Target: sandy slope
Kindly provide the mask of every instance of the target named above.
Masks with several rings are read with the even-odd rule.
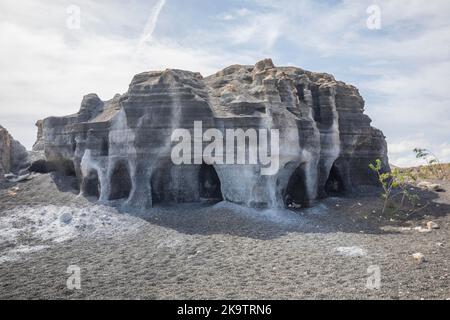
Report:
[[[47,174],[22,184],[5,186],[0,191],[0,298],[107,298],[196,299],[206,298],[321,299],[363,299],[450,298],[450,193],[421,193],[423,204],[429,203],[425,209],[405,220],[379,216],[380,200],[374,196],[342,199],[332,198],[313,208],[299,212],[270,210],[256,211],[225,203],[213,206],[187,205],[154,209],[147,220],[121,214],[114,208],[94,204],[69,192],[61,192]],[[81,269],[81,291],[69,290],[66,286],[68,265],[78,265]],[[374,265],[381,269],[381,290],[367,290],[368,268]],[[410,229],[430,220],[436,221],[441,228],[424,234]],[[410,256],[416,252],[424,253],[427,263],[416,264]],[[450,183],[444,187],[450,191]]]

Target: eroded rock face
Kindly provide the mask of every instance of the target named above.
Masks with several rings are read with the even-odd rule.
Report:
[[[25,148],[18,141],[14,140],[7,130],[0,125],[0,179],[4,179],[4,174],[11,173],[18,173],[20,169],[22,169],[27,166],[28,154]]]
[[[342,192],[351,192],[363,186],[376,184],[376,178],[368,168],[368,163],[380,158],[388,170],[387,147],[382,132],[370,126],[371,120],[364,113],[364,101],[356,88],[335,80],[332,75],[315,73],[292,67],[275,67],[270,59],[259,62],[254,66],[234,65],[204,79],[199,73],[177,70],[168,70],[160,72],[145,72],[134,77],[126,94],[116,96],[110,101],[101,101],[96,94],[85,95],[79,113],[70,116],[48,118],[37,124],[40,129],[37,147],[45,150],[47,161],[67,172],[71,172],[79,178],[81,194],[97,197],[100,201],[118,203],[127,208],[144,210],[159,202],[195,202],[204,199],[222,199],[252,207],[280,207],[293,202],[307,206],[317,199]],[[171,135],[176,128],[185,128],[194,136],[194,121],[202,121],[203,131],[215,128],[224,133],[226,129],[279,129],[279,171],[273,175],[261,175],[261,164],[208,164],[197,159],[196,164],[174,165],[171,159]]]
[[[0,183],[4,181],[5,181],[4,173],[5,175],[5,173],[3,168],[1,164],[0,167]]]

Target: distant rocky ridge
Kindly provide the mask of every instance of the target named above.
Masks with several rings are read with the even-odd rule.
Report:
[[[26,149],[18,141],[14,140],[7,130],[0,125],[0,180],[4,180],[4,175],[10,173],[19,173],[20,170],[25,168],[28,164],[28,154]]]
[[[376,177],[368,168],[368,164],[379,158],[388,170],[387,148],[385,138],[381,131],[370,126],[371,120],[364,112],[364,101],[355,87],[336,80],[329,74],[309,72],[296,67],[275,67],[271,59],[258,62],[255,66],[234,65],[205,78],[198,73],[180,70],[150,71],[134,76],[127,93],[115,96],[112,100],[102,102],[96,94],[85,95],[78,113],[64,117],[51,117],[37,123],[39,130],[35,150],[45,151],[47,167],[63,171],[78,178],[80,191],[83,195],[95,197],[100,201],[118,204],[129,210],[144,210],[158,203],[195,202],[205,200],[224,200],[252,207],[279,207],[293,203],[309,206],[317,199],[345,192],[354,192],[366,186],[377,185]],[[222,130],[229,128],[280,129],[280,170],[275,176],[262,176],[260,165],[230,165],[220,164],[174,165],[170,157],[171,147],[170,136],[175,128],[184,128],[193,131],[194,121],[202,121],[204,129],[215,128]]]

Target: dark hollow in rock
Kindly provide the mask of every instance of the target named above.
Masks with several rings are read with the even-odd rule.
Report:
[[[308,196],[307,192],[306,179],[306,169],[304,165],[300,165],[294,172],[291,176],[288,183],[285,193],[285,201],[286,205],[290,205],[295,204],[300,205],[303,207],[309,207],[311,204],[311,200]]]
[[[91,170],[85,179],[84,179],[82,188],[85,192],[86,197],[87,196],[94,197],[98,199],[99,198],[101,193],[101,189],[98,174],[96,170]]]
[[[28,171],[38,173],[47,174],[45,173],[57,172],[61,173],[67,176],[76,176],[75,168],[73,161],[66,159],[55,161],[49,161],[42,159],[40,159],[35,161],[28,167]]]
[[[326,195],[331,196],[337,196],[341,195],[345,193],[344,181],[341,174],[335,164],[333,164],[329,176],[325,185],[325,189]]]
[[[41,159],[32,163],[30,167],[28,169],[30,172],[41,173],[43,174],[53,172],[57,170],[56,166],[45,160]]]
[[[206,201],[219,202],[223,200],[221,191],[221,187],[220,180],[218,176],[216,171],[212,165],[203,164],[200,169],[199,183],[199,187],[200,197]]]
[[[117,163],[114,169],[111,177],[110,188],[110,193],[109,200],[128,199],[131,191],[132,185],[131,176],[130,178],[129,170],[126,164],[122,161]],[[98,175],[97,180],[98,182]]]

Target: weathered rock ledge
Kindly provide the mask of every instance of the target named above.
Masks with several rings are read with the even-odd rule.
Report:
[[[370,126],[371,120],[364,112],[364,101],[355,87],[336,80],[329,74],[315,73],[292,67],[276,67],[269,58],[252,66],[234,65],[205,78],[198,73],[179,70],[151,71],[134,76],[127,93],[115,96],[112,100],[102,102],[96,94],[85,95],[78,113],[64,117],[50,117],[38,123],[39,131],[36,149],[44,150],[48,167],[76,176],[82,195],[96,197],[103,202],[117,203],[130,210],[144,210],[162,202],[175,203],[222,199],[251,207],[280,207],[293,202],[306,206],[318,199],[343,192],[352,192],[362,187],[378,184],[367,165],[379,157],[388,169],[386,142],[382,132]],[[270,176],[261,175],[261,165],[192,164],[175,165],[171,160],[171,134],[175,128],[185,128],[193,134],[194,121],[202,121],[203,129],[278,129],[280,133],[279,161],[280,168],[277,174]]]
[[[4,180],[4,175],[11,173],[19,173],[19,171],[27,166],[28,162],[28,154],[25,148],[18,141],[14,140],[7,130],[0,125],[0,181]]]

